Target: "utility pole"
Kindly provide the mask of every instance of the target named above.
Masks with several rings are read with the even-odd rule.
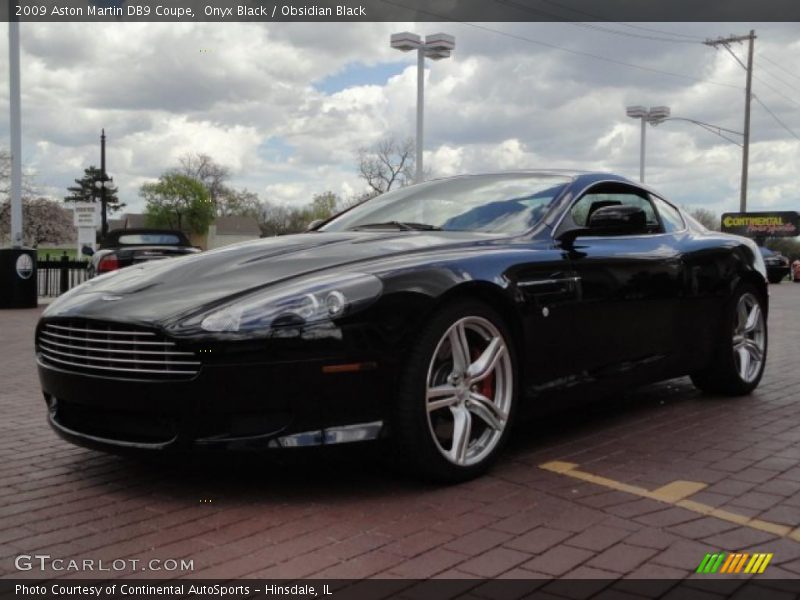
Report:
[[[744,36],[731,36],[714,40],[705,40],[704,44],[715,48],[722,45],[746,71],[746,86],[745,109],[743,139],[742,167],[740,191],[740,212],[746,212],[747,202],[748,169],[749,157],[750,127],[750,119],[752,92],[752,78],[755,31],[750,29],[749,34]],[[730,48],[730,43],[739,43],[748,41],[748,55],[746,65],[742,62]]]

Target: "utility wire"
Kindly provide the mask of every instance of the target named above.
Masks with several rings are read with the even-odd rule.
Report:
[[[759,57],[768,62],[782,71],[791,76],[799,80],[800,80],[800,76],[783,67],[775,62],[765,55],[762,55]]]
[[[697,77],[626,62],[604,56],[567,48],[546,42],[492,28],[484,25],[462,21],[433,12],[409,7],[393,0],[381,0],[383,3],[431,16],[441,21],[456,23],[528,43],[579,56],[591,58],[616,65],[695,82],[736,89],[742,89],[737,85],[704,79]]]
[[[767,74],[774,79],[778,81],[784,85],[800,93],[800,88],[796,87],[795,85],[788,82],[777,75],[769,68],[762,64],[758,61],[756,61],[756,65]]]
[[[691,40],[700,44],[706,38],[690,35],[641,26],[623,22],[611,21],[601,16],[568,6],[552,0],[540,0],[540,1],[573,13],[592,18],[594,20],[613,23],[621,26],[657,34],[683,38],[687,40]]]
[[[514,0],[491,0],[496,3],[512,7],[524,11],[553,19],[556,21],[570,25],[594,30],[606,33],[628,37],[663,42],[685,44],[691,44],[700,43],[696,40],[679,39],[640,34],[617,30],[593,23],[575,21],[570,18],[558,15],[520,3]],[[595,18],[599,18],[594,15],[580,11],[574,10],[554,2],[547,3]]]
[[[800,136],[799,136],[791,129],[771,110],[767,107],[764,103],[757,95],[753,94],[753,98],[770,114],[775,121],[796,139],[800,140]]]

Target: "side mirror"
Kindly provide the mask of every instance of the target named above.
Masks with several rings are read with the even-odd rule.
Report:
[[[93,249],[89,246],[83,246],[81,249],[81,254],[85,256],[90,257],[95,253]]]
[[[625,235],[647,233],[647,221],[645,212],[642,208],[628,205],[614,205],[598,208],[589,216],[588,229],[591,235]]]
[[[326,220],[322,219],[316,219],[314,220],[313,220],[308,224],[306,228],[306,232],[314,231],[320,225]]]

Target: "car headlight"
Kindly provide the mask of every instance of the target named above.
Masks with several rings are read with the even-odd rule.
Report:
[[[371,303],[379,297],[383,288],[381,281],[375,276],[358,273],[328,275],[287,285],[281,285],[248,295],[202,316],[199,325],[202,330],[209,332],[226,332],[247,333],[264,332],[278,327],[297,326],[327,321],[345,316]]]

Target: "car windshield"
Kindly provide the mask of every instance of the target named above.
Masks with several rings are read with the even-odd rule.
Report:
[[[119,236],[118,241],[119,245],[180,245],[182,242],[179,236],[172,234],[142,233],[137,234],[124,234]]]
[[[567,176],[536,174],[503,174],[499,175],[468,176],[430,182],[388,192],[369,200],[332,220],[319,231],[335,231],[376,229],[470,231],[518,233],[528,230],[542,219],[550,205],[570,180]]]

